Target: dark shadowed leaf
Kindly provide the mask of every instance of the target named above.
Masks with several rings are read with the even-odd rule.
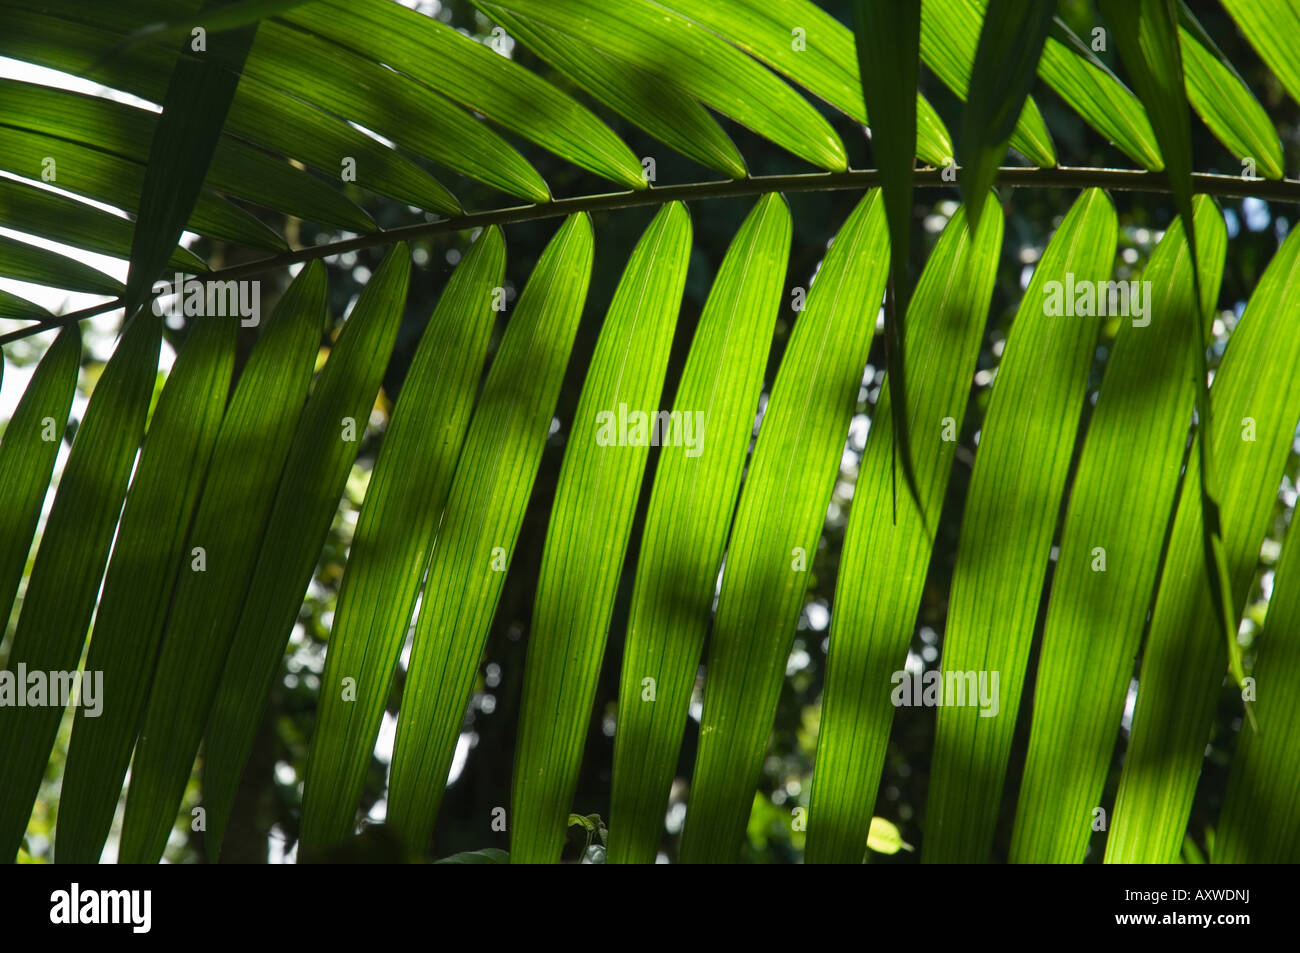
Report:
[[[172,254],[202,188],[256,30],[255,24],[232,31],[212,34],[203,53],[195,58],[184,56],[177,59],[154,131],[132,242],[124,300],[127,321],[132,319]],[[205,9],[218,9],[222,3],[210,2]]]
[[[1036,76],[1043,47],[1053,22],[1055,3],[1048,0],[1031,0],[1027,3],[993,4],[986,13],[981,26],[962,118],[960,150],[963,158],[960,182],[972,229],[976,227],[989,189],[996,182],[997,171]]]
[[[160,859],[189,778],[291,442],[305,400],[325,318],[326,279],[323,266],[315,262],[304,269],[277,304],[244,368],[225,414],[188,537],[149,696],[134,757],[119,852],[122,863],[154,863]]]
[[[410,252],[401,242],[390,251],[369,281],[339,334],[297,424],[228,655],[207,726],[203,778],[204,803],[208,813],[208,837],[214,854],[219,853],[231,806],[271,688],[281,669],[284,652],[369,420],[405,307],[410,275]]]
[[[873,118],[871,146],[879,171],[890,237],[890,279],[885,308],[886,361],[891,391],[892,432],[908,492],[924,519],[925,508],[916,479],[909,435],[907,400],[904,318],[911,298],[910,235],[917,122],[915,103],[919,62],[921,0],[858,0],[855,4],[855,31],[864,98]]]
[[[81,352],[81,334],[75,324],[62,330],[42,359],[0,439],[0,485],[7,489],[0,499],[0,619],[8,621],[17,589],[23,572],[75,393]]]
[[[178,570],[190,560],[181,550],[223,417],[234,362],[236,315],[201,317],[169,374],[152,417],[125,506],[105,580],[85,667],[87,672],[101,672],[113,702],[90,717],[83,706],[76,712],[61,792],[56,849],[59,862],[96,863],[110,829],[148,693],[152,667]]]
[[[28,584],[7,664],[9,672],[76,673],[79,667],[86,636],[151,399],[160,348],[162,319],[146,312],[119,340],[116,350],[96,384],[59,483]],[[0,857],[12,858],[20,843],[66,704],[45,702],[41,707],[15,707],[0,718],[0,759],[5,795],[0,801]],[[82,704],[90,702],[87,692],[103,692],[102,680],[94,679],[82,690]],[[66,357],[56,356],[56,368]]]

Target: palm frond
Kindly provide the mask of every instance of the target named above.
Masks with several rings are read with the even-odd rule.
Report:
[[[852,26],[809,0],[450,0],[433,16],[392,0],[0,0],[0,141],[0,339],[14,363],[3,383],[14,410],[0,440],[0,607],[15,619],[0,682],[0,850],[16,856],[31,823],[49,824],[50,778],[61,780],[54,851],[60,861],[93,862],[106,850],[129,770],[118,859],[158,862],[180,818],[213,861],[243,818],[235,804],[268,711],[283,713],[279,677],[295,629],[322,588],[328,608],[311,619],[325,656],[287,760],[305,761],[302,810],[279,828],[307,860],[442,859],[442,863],[558,862],[577,831],[583,859],[652,863],[680,824],[679,861],[735,861],[773,829],[811,861],[861,862],[869,845],[899,859],[911,840],[925,861],[1082,862],[1146,862],[1300,860],[1297,812],[1296,540],[1256,582],[1282,535],[1300,402],[1300,239],[1255,221],[1264,201],[1300,204],[1285,139],[1300,95],[1297,0],[1222,0],[1223,11],[1167,0],[1075,4],[857,0]],[[504,693],[518,717],[491,735],[514,769],[484,820],[505,850],[453,841],[444,791],[468,744],[467,711],[499,628],[516,647]],[[922,675],[978,695],[940,708],[932,746],[909,739],[908,754],[928,761],[928,806],[891,827],[876,799],[899,774],[888,745],[915,724],[897,693]],[[53,697],[7,710],[21,672],[102,676],[111,705],[69,718]],[[1217,844],[1199,842],[1208,731],[1231,762]],[[275,305],[267,321],[206,312],[213,295],[255,280]],[[816,763],[760,799],[791,747]],[[791,649],[826,628],[825,654],[800,673]],[[120,313],[104,355],[82,319]],[[1249,236],[1215,198],[1244,198]],[[810,697],[795,716],[780,701],[793,684]],[[386,790],[374,756],[394,740]],[[896,506],[898,469],[916,505]]]

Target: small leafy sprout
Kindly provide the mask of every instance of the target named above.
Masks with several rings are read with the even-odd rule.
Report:
[[[583,829],[586,835],[583,849],[580,855],[580,862],[588,858],[593,863],[602,863],[607,847],[607,841],[608,831],[599,814],[593,814],[585,816],[570,813],[568,821],[568,827],[579,827]],[[599,844],[593,851],[592,842],[593,838],[599,839]]]

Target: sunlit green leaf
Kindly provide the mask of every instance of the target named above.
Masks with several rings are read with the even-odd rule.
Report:
[[[686,410],[675,420],[659,411],[662,386],[691,250],[691,223],[683,205],[666,204],[647,229],[632,253],[606,317],[574,416],[548,526],[530,633],[516,745],[511,850],[513,864],[559,861],[615,598],[651,443],[684,446],[687,452],[700,452],[707,422]]]
[[[340,589],[322,683],[330,688],[321,692],[304,789],[302,840],[305,850],[343,840],[351,833],[367,770],[436,531],[468,424],[495,316],[493,298],[502,281],[506,249],[500,231],[491,228],[471,248],[448,283],[425,331],[403,384],[370,479]]]
[[[298,421],[234,633],[206,731],[203,783],[209,838],[214,854],[219,852],[229,813],[271,688],[280,671],[285,650],[373,408],[405,306],[410,274],[410,257],[407,245],[399,243],[390,251],[369,281],[333,345]]]
[[[766,409],[734,523],[708,655],[700,739],[680,853],[683,862],[733,862],[741,846],[797,622],[856,401],[884,291],[888,266],[888,234],[880,193],[873,189],[852,212],[820,266],[805,309],[797,320]]]
[[[498,11],[538,22],[639,69],[654,83],[673,85],[816,166],[834,171],[844,170],[848,163],[840,140],[830,125],[802,98],[755,61],[710,32],[651,0],[624,0],[615,6],[599,0],[567,0],[559,5],[545,0],[477,0],[479,6],[494,16]]]
[[[1238,27],[1295,102],[1300,102],[1300,64],[1295,55],[1295,40],[1300,34],[1300,4],[1295,0],[1222,0],[1223,6],[1235,21]]]
[[[945,691],[938,710],[922,859],[927,862],[985,862],[990,851],[1041,594],[1101,319],[1059,307],[1079,284],[1103,281],[1110,277],[1117,240],[1116,212],[1106,194],[1088,189],[1074,204],[1039,260],[1011,327],[980,435],[957,547],[940,667]],[[978,689],[977,704],[968,696]]]
[[[725,542],[740,483],[787,266],[792,225],[783,199],[770,194],[759,201],[733,240],[720,267],[699,324],[673,405],[677,413],[703,412],[707,437],[695,456],[684,445],[661,449],[640,549],[625,642],[612,782],[610,862],[654,862],[708,623]]]
[[[1099,8],[1111,24],[1122,59],[1146,108],[1166,163],[1166,172],[1176,208],[1188,237],[1196,302],[1205,301],[1199,290],[1198,244],[1193,207],[1192,140],[1175,0],[1099,0]],[[1202,543],[1207,580],[1226,649],[1228,665],[1239,685],[1244,677],[1240,649],[1236,640],[1236,617],[1224,539],[1218,469],[1214,461],[1212,440],[1197,440],[1198,476],[1202,513]],[[1208,344],[1203,320],[1191,320],[1198,362],[1194,372],[1197,383],[1196,411],[1200,433],[1215,432],[1206,355]]]
[[[712,30],[860,123],[873,125],[864,105],[853,32],[809,0],[783,0],[779,4],[763,0],[671,0],[669,6]],[[949,134],[938,114],[923,96],[916,96],[916,154],[933,166],[945,165],[954,154]]]
[[[1127,301],[1134,317],[1124,319],[1109,359],[1078,465],[1061,539],[1039,661],[1029,748],[1021,785],[1010,859],[1017,862],[1081,863],[1096,820],[1126,695],[1155,587],[1167,525],[1172,515],[1195,396],[1193,339],[1186,325],[1208,309],[1192,301],[1191,260],[1181,223],[1175,219],[1140,278],[1118,293],[1117,302]],[[1212,199],[1197,197],[1197,225],[1201,240],[1202,292],[1211,303],[1217,297],[1227,244],[1222,216]],[[1132,305],[1136,299],[1145,310],[1140,317]]]
[[[1270,179],[1280,179],[1283,174],[1283,150],[1272,121],[1243,79],[1181,0],[1179,6],[1180,23],[1179,34],[1189,102],[1218,139],[1240,159],[1249,160],[1243,171]]]
[[[601,101],[645,130],[660,141],[707,167],[721,171],[733,178],[743,178],[746,174],[744,159],[726,133],[695,99],[655,75],[536,20],[516,15],[494,4],[482,2],[483,9],[512,34]]]
[[[896,825],[880,817],[872,817],[866,842],[868,849],[878,853],[889,855],[896,854],[901,850],[912,851],[913,847],[902,839],[901,833]]]
[[[1198,468],[1202,456],[1191,449],[1144,651],[1131,730],[1106,848],[1106,862],[1167,863],[1175,857],[1183,837],[1225,671],[1222,629],[1206,578]],[[1258,564],[1259,553],[1300,415],[1300,305],[1293,285],[1300,270],[1300,234],[1292,233],[1275,255],[1232,335],[1213,385],[1217,413],[1212,432],[1216,459],[1223,467],[1224,547],[1233,605],[1243,605]]]
[[[893,713],[891,675],[905,663],[934,539],[915,509],[901,508],[895,520],[890,477],[893,415],[884,404],[893,398],[891,390],[882,393],[864,451],[839,566],[808,823],[807,859],[814,862],[858,863],[874,805]],[[957,442],[951,439],[964,415],[995,277],[1003,232],[1001,216],[987,216],[973,239],[960,209],[948,224],[919,281],[907,323],[919,376],[912,379],[912,424],[918,436],[918,475],[925,499],[943,499]]]
[[[423,852],[427,847],[488,630],[510,562],[541,457],[590,280],[594,241],[589,219],[582,215],[570,217],[548,244],[518,302],[487,377],[467,435],[435,541],[416,628],[398,721],[389,792],[389,820],[412,849]]]

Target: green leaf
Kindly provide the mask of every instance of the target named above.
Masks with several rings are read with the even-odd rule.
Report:
[[[417,623],[398,721],[389,792],[389,820],[412,849],[423,852],[427,846],[492,617],[497,604],[541,458],[590,279],[594,240],[587,215],[570,216],[548,245],[521,296],[489,372],[463,448],[435,542]]]
[[[912,851],[914,847],[902,839],[901,833],[896,825],[880,817],[871,817],[869,831],[866,841],[868,849],[881,854],[890,855],[896,854],[901,850]]]
[[[1186,74],[1186,93],[1190,103],[1216,138],[1240,159],[1250,159],[1265,179],[1282,179],[1284,162],[1282,146],[1272,120],[1254,96],[1243,79],[1188,9],[1185,3],[1179,3],[1180,43]]]
[[[922,13],[921,58],[935,75],[965,103],[967,99],[980,36],[980,19],[950,17],[948,12],[953,0],[924,0]],[[1050,135],[1033,99],[1027,97],[1009,140],[1010,145],[1021,153],[1034,165],[1044,167],[1056,166],[1056,159]],[[1014,12],[1019,16],[1024,8],[1018,6]],[[1037,5],[1044,0],[1032,0]]]
[[[533,166],[501,136],[442,95],[339,44],[272,23],[263,29],[248,68],[252,77],[280,91],[302,96],[330,113],[345,116],[410,151],[509,194],[539,203],[551,199],[546,183]],[[387,182],[400,153],[376,144],[362,152],[342,153],[357,158],[357,183],[375,189]],[[239,112],[241,130],[247,125],[252,133],[262,125],[257,112],[269,118],[292,112],[279,102],[255,103],[250,96],[247,119]],[[456,199],[433,179],[439,193],[417,203],[421,208],[454,213],[459,209]],[[301,75],[323,61],[331,63],[327,75],[315,79],[309,89],[299,92]],[[328,169],[332,175],[338,175],[339,161],[337,154]]]
[[[359,184],[417,207],[456,212],[460,206],[443,185],[403,155],[339,119],[341,113],[382,133],[398,124],[412,135],[442,144],[429,154],[445,152],[448,137],[464,135],[461,148],[468,152],[475,135],[497,138],[442,98],[376,64],[368,63],[332,44],[271,22],[259,28],[258,40],[246,64],[226,121],[226,133],[318,168],[330,177],[338,177],[343,157],[356,160]],[[140,18],[136,11],[112,5],[87,6],[60,2],[45,5],[49,15],[15,8],[7,14],[8,28],[0,38],[0,53],[68,72],[93,75],[107,85],[156,102],[162,101],[177,53],[175,46],[149,42],[117,54],[116,45]],[[379,98],[390,96],[393,83],[402,90],[392,101],[408,100],[423,113],[421,123],[395,123],[392,111],[379,110]],[[426,108],[422,95],[459,119],[466,128],[445,130],[443,137],[429,127],[438,110]],[[334,68],[324,72],[313,67],[323,59],[330,59]],[[311,72],[312,84],[305,88],[300,77]],[[186,50],[184,55],[200,59],[204,54]],[[364,67],[362,78],[356,77],[358,63]],[[322,108],[305,108],[306,101]]]
[[[237,788],[273,684],[280,672],[285,650],[373,409],[405,306],[410,274],[409,248],[401,242],[391,250],[368,283],[330,351],[297,426],[234,634],[207,728],[202,789],[208,817],[208,842],[218,854]]]
[[[208,9],[183,17],[175,17],[149,24],[125,39],[124,46],[146,39],[167,40],[190,36],[194,26],[202,26],[209,34],[241,28],[287,11],[306,0],[233,0],[222,7]]]
[[[1206,578],[1205,560],[1198,544],[1204,535],[1198,489],[1200,456],[1193,447],[1189,459],[1141,665],[1136,706],[1106,850],[1106,862],[1172,862],[1182,840],[1224,676],[1222,629]],[[1233,605],[1244,605],[1275,504],[1275,490],[1283,475],[1300,412],[1300,377],[1293,372],[1300,359],[1300,298],[1293,293],[1300,270],[1300,238],[1294,232],[1276,253],[1231,336],[1213,385],[1217,413],[1212,433],[1216,460],[1223,462],[1224,546]]]
[[[1011,327],[980,434],[957,548],[939,673],[954,694],[963,689],[962,704],[942,704],[937,713],[923,860],[927,862],[983,862],[990,851],[1035,623],[1099,329],[1099,319],[1057,308],[1081,284],[1107,280],[1111,273],[1117,240],[1117,216],[1105,193],[1095,189],[1084,191],[1055,233],[1033,275]],[[963,696],[978,685],[988,693],[975,705]],[[908,682],[894,689],[901,702]]]
[[[1300,35],[1300,4],[1295,0],[1222,0],[1222,4],[1243,34],[1294,101],[1300,102],[1300,64],[1295,55],[1295,38]]]
[[[610,863],[653,863],[657,852],[730,523],[740,485],[788,265],[792,227],[788,207],[778,194],[768,194],[758,201],[729,246],[701,316],[673,405],[681,413],[703,411],[707,437],[701,453],[692,457],[684,446],[661,448],[643,531],[624,649],[611,794]]]
[[[1140,102],[1092,51],[1060,18],[1055,17],[1038,63],[1038,76],[1093,128],[1145,168],[1159,170],[1163,166],[1153,133]],[[952,43],[959,36],[977,36],[988,7],[988,0],[949,0],[943,4],[943,22],[935,24],[936,31],[948,34]]]
[[[722,36],[735,45],[860,123],[871,124],[863,99],[854,36],[843,24],[808,0],[784,0],[776,5],[766,0],[670,0],[672,8]],[[945,165],[955,153],[945,125],[928,101],[918,94],[915,106],[917,119],[916,154],[933,166]]]
[[[746,177],[745,161],[727,134],[696,100],[657,76],[529,18],[516,16],[493,4],[477,0],[477,4],[507,30],[593,96],[646,131],[658,140],[699,163],[738,179]]]
[[[1155,251],[1138,287],[1145,301],[1146,318],[1124,319],[1110,355],[1080,457],[1060,542],[1039,662],[1028,754],[1021,784],[1011,851],[1012,862],[1082,863],[1113,755],[1116,734],[1157,580],[1166,528],[1173,513],[1195,395],[1193,342],[1186,325],[1209,312],[1217,298],[1226,248],[1225,226],[1215,202],[1203,196],[1197,198],[1197,226],[1202,244],[1201,308],[1192,297],[1191,263],[1184,230],[1176,218]]]
[[[1053,22],[1055,3],[1048,0],[1036,0],[1028,4],[996,4],[987,9],[981,25],[962,116],[961,152],[963,157],[961,187],[972,229],[977,226],[988,191],[997,179],[997,171],[1033,84],[1044,44]]]
[[[398,661],[468,424],[494,322],[493,291],[502,286],[506,248],[500,231],[492,227],[478,239],[453,274],[425,330],[402,387],[368,485],[338,597],[326,660],[303,793],[302,846],[307,850],[342,841],[350,835]]]
[[[872,131],[872,149],[878,166],[890,237],[890,278],[885,307],[885,347],[891,392],[892,432],[909,493],[924,518],[925,509],[916,477],[911,447],[907,401],[904,316],[907,311],[912,291],[909,267],[914,161],[917,121],[915,105],[919,59],[921,0],[857,0],[854,6],[857,46],[865,102],[875,119]],[[891,488],[895,485],[895,472],[891,467]]]
[[[1140,101],[1110,70],[1058,17],[1044,46],[1038,69],[1039,76],[1094,129],[1144,167],[1153,171],[1163,170],[1163,161],[1149,121]]]
[[[651,443],[701,449],[706,433],[698,413],[661,418],[658,406],[691,251],[691,223],[683,205],[670,202],[656,216],[633,251],[606,316],[571,426],[547,531],[528,647],[515,753],[511,850],[513,863],[555,863],[560,859],[620,576]]]
[[[81,350],[81,338],[78,326],[72,325],[61,331],[38,365],[0,439],[0,485],[6,488],[0,499],[0,622],[7,624],[31,546],[76,389]]]
[[[22,281],[84,293],[113,296],[121,296],[124,286],[115,279],[81,262],[30,244],[0,235],[0,275]]]
[[[808,819],[806,857],[809,862],[859,863],[870,826],[893,714],[890,698],[891,675],[903,666],[912,635],[934,540],[917,511],[906,509],[894,521],[891,484],[893,415],[887,407],[894,390],[882,390],[861,462],[840,559]],[[922,439],[917,460],[919,482],[927,499],[944,499],[957,441],[945,438],[945,428],[958,428],[964,416],[996,276],[1003,231],[1003,216],[986,216],[974,238],[966,225],[964,209],[959,209],[942,234],[920,279],[908,323],[915,364],[923,373],[912,378],[912,422]]]
[[[148,110],[92,96],[0,78],[0,112],[12,126],[58,138],[64,138],[141,163],[148,161],[149,149],[143,144],[151,142],[158,119]],[[295,217],[361,232],[375,227],[367,215],[338,191],[310,174],[234,138],[220,137],[208,171],[207,186],[222,192]],[[40,160],[28,175],[35,178],[41,170]],[[59,158],[59,146],[47,154]]]
[[[626,0],[614,6],[601,0],[569,0],[561,5],[545,0],[480,0],[480,6],[494,16],[500,11],[536,21],[646,73],[653,81],[676,87],[813,165],[833,171],[845,171],[848,162],[841,142],[831,126],[807,101],[758,63],[708,30],[651,0]]]
[[[1197,302],[1205,300],[1199,288],[1198,244],[1195,231],[1190,124],[1174,0],[1099,0],[1101,10],[1112,26],[1121,56],[1146,107],[1166,162],[1166,171],[1178,213],[1188,237]],[[1214,607],[1226,645],[1229,666],[1239,685],[1244,678],[1240,652],[1236,639],[1236,621],[1223,534],[1218,477],[1213,455],[1213,440],[1198,440],[1198,475],[1202,510],[1203,548]],[[1199,432],[1214,433],[1206,351],[1207,345],[1205,321],[1192,321],[1196,342],[1197,417]]]
[[[1294,743],[1300,728],[1300,535],[1293,515],[1291,529],[1274,573],[1272,593],[1252,674],[1260,687],[1255,707],[1259,731],[1243,730],[1239,736],[1218,828],[1218,848],[1212,858],[1215,863],[1300,863],[1300,819],[1291,800],[1272,793],[1300,791],[1300,747]]]
[[[1038,75],[1096,131],[1145,168],[1155,171],[1163,170],[1163,161],[1150,124],[1141,102],[1060,18],[1056,17],[1039,62]]]
[[[1205,864],[1207,860],[1196,844],[1190,833],[1185,835],[1182,849],[1181,862],[1189,864]]]
[[[74,441],[46,523],[8,659],[7,672],[75,673],[78,669],[87,632],[150,403],[161,342],[162,319],[147,314],[126,331],[97,382]],[[13,858],[21,841],[66,705],[54,703],[36,707],[17,707],[0,718],[0,760],[5,772],[5,797],[0,799],[0,857]],[[67,382],[58,380],[69,357],[57,352],[52,384],[61,401]],[[100,679],[91,678],[90,687],[103,701],[105,687]],[[59,348],[72,348],[72,335]]]
[[[38,234],[44,239],[122,259],[129,257],[133,227],[132,222],[60,194],[6,178],[0,178],[0,221],[31,234]],[[208,270],[206,263],[184,247],[174,247],[167,265],[194,274]]]
[[[187,783],[258,552],[291,441],[306,396],[325,321],[326,284],[324,266],[314,262],[305,268],[278,302],[242,372],[223,419],[186,545],[132,766],[119,854],[122,863],[156,863],[163,851]]]
[[[162,112],[155,123],[130,252],[130,263],[124,296],[126,321],[132,320],[149,295],[151,287],[172,254],[202,188],[256,30],[257,24],[212,36],[209,47],[200,58],[178,57],[162,105]],[[204,12],[221,6],[221,0],[208,0]]]
[[[0,168],[35,180],[42,178],[47,168],[54,177],[50,183],[64,190],[116,207],[128,213],[136,212],[145,168],[140,163],[52,136],[0,125]],[[254,248],[276,252],[288,250],[288,245],[274,231],[247,212],[205,189],[197,201],[187,229],[201,235]]]
[[[639,158],[603,123],[581,104],[525,69],[434,19],[385,0],[325,0],[295,8],[286,20],[402,72],[574,164],[634,190],[646,187]]]
[[[127,496],[99,604],[85,667],[87,672],[100,672],[113,701],[91,717],[83,706],[76,713],[64,771],[57,821],[57,857],[60,862],[97,863],[110,829],[147,697],[150,677],[178,569],[191,558],[182,548],[223,415],[234,363],[236,321],[232,318],[199,318],[171,370],[151,418],[131,488]]]
[[[709,652],[699,746],[680,854],[682,862],[733,861],[742,844],[793,637],[857,398],[885,286],[888,263],[888,234],[879,190],[872,190],[852,212],[819,268],[805,309],[797,320],[765,412],[737,512],[725,566]]]
[[[0,290],[0,318],[24,320],[35,319],[44,321],[52,319],[53,315],[45,308],[7,291]]]

